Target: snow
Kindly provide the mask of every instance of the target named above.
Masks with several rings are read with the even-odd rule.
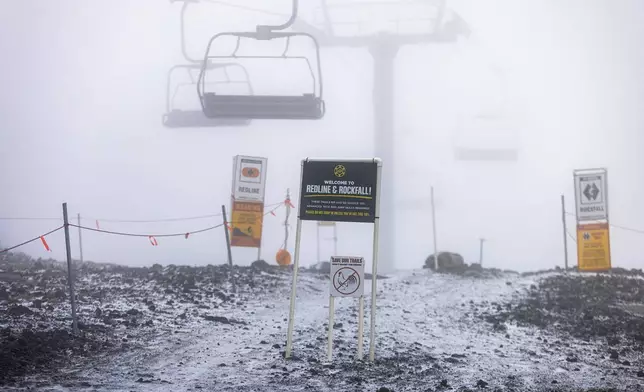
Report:
[[[195,309],[193,304],[178,304],[169,311],[174,316],[186,312],[224,316],[247,324],[223,324],[190,318],[180,325],[165,325],[150,342],[139,348],[74,366],[67,381],[40,390],[147,391],[209,390],[226,391],[359,391],[374,391],[383,385],[397,391],[436,389],[442,381],[455,388],[474,388],[483,380],[490,389],[511,390],[545,390],[551,388],[579,388],[608,387],[637,389],[640,379],[616,371],[619,365],[592,353],[602,348],[601,343],[559,336],[552,331],[506,324],[504,331],[496,331],[484,320],[485,314],[525,296],[530,287],[551,274],[525,277],[509,274],[501,278],[481,279],[435,274],[427,270],[399,271],[378,281],[376,363],[356,362],[358,299],[336,297],[333,364],[326,363],[329,276],[305,272],[299,273],[294,337],[293,360],[283,360],[287,329],[291,275],[280,276],[278,289],[272,294],[250,293],[240,294],[236,300],[242,305],[204,311]],[[365,286],[364,349],[366,359],[369,348],[371,281],[367,279]],[[161,295],[148,285],[141,285],[138,295],[162,302]],[[133,304],[124,300],[112,303],[113,309],[128,310]],[[112,282],[114,288],[125,289],[116,277]],[[92,284],[91,276],[86,284]]]

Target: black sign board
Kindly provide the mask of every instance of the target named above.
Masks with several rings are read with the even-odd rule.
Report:
[[[354,162],[336,161],[337,162],[308,160],[303,162],[303,168],[300,198],[300,220],[355,222],[364,222],[371,223],[375,222],[377,179],[377,161]]]

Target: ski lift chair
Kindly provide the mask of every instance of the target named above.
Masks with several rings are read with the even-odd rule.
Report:
[[[247,126],[251,123],[249,119],[239,118],[209,118],[205,116],[203,110],[198,108],[192,109],[188,109],[178,108],[175,103],[178,92],[187,87],[196,85],[192,71],[199,71],[203,68],[201,64],[185,64],[173,66],[168,73],[167,83],[166,104],[166,110],[163,116],[163,126],[170,128],[218,127],[228,127]],[[233,63],[224,63],[220,64],[208,64],[207,69],[224,69],[225,80],[208,83],[211,85],[232,84],[241,84],[247,86],[247,91],[252,94],[252,87],[249,80],[246,68],[239,64]],[[190,82],[179,83],[175,85],[173,91],[173,76],[177,71],[185,70],[190,78]],[[246,80],[238,81],[231,80],[227,70],[234,67],[240,68]]]
[[[305,62],[308,67],[312,80],[312,91],[298,95],[232,95],[220,94],[213,90],[207,90],[206,75],[208,67],[202,66],[197,88],[203,112],[206,117],[212,119],[285,119],[294,120],[307,119],[314,120],[321,119],[325,112],[325,104],[322,98],[322,89],[323,91],[319,43],[313,35],[307,33],[289,32],[275,32],[270,30],[270,26],[258,26],[257,32],[238,33],[230,32],[220,33],[212,37],[208,43],[203,64],[213,59],[266,59],[299,60]],[[237,52],[242,38],[257,40],[269,40],[281,38],[286,39],[285,51],[280,55],[268,56],[238,56]],[[287,56],[291,37],[302,36],[310,38],[315,43],[317,68],[317,79],[309,58],[303,56]],[[237,39],[235,50],[229,56],[215,56],[210,54],[213,43],[218,39],[225,36],[231,36]]]
[[[473,117],[467,124],[460,123],[454,136],[454,158],[459,161],[515,162],[519,160],[518,139],[518,130],[511,125],[508,128],[503,118],[493,115],[481,114]],[[495,142],[491,145],[486,139],[500,135],[504,140]]]
[[[509,103],[507,78],[504,70],[497,66],[493,65],[489,68],[498,79],[500,96],[500,101],[497,107],[491,109],[484,110],[473,116],[459,118],[457,129],[454,135],[454,156],[457,161],[517,162],[519,158],[520,137],[517,125],[514,121],[508,108]]]

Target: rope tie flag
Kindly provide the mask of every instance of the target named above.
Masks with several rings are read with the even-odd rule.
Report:
[[[40,239],[43,245],[46,250],[46,251],[51,252],[51,250],[47,242],[44,237],[45,236],[40,236]]]
[[[43,244],[43,245],[47,251],[50,251],[50,249],[44,238],[46,236],[63,229],[64,227],[65,226],[61,226],[48,232],[16,245],[5,249],[0,249],[0,254],[3,253],[8,252],[12,250],[28,244],[38,240],[40,239]]]
[[[153,247],[154,246],[158,246],[158,242],[154,236],[148,236],[149,240]]]

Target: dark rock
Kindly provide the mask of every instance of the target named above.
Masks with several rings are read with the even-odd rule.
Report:
[[[142,313],[138,310],[133,308],[127,311],[127,315],[134,316],[136,316]]]
[[[218,316],[204,315],[203,317],[206,321],[210,321],[215,322],[226,324],[231,324],[231,321],[227,318],[222,316]]]
[[[482,380],[478,380],[476,384],[477,387],[480,388],[487,388],[488,384],[488,383]]]
[[[622,365],[627,366],[631,366],[631,365],[630,361],[626,360],[625,359],[622,363]]]
[[[18,317],[21,316],[33,314],[33,312],[28,308],[24,306],[20,305],[14,305],[8,309],[7,314],[10,316]]]
[[[213,293],[214,296],[225,302],[230,300],[230,297],[226,295],[226,294],[219,290],[214,290]]]
[[[323,274],[329,274],[330,272],[330,262],[326,261],[322,261],[311,267],[311,270]]]
[[[270,264],[264,260],[260,260],[262,259],[252,262],[251,267],[252,268],[262,271],[267,271],[271,269],[272,268]]]
[[[37,309],[41,309],[43,301],[41,300],[34,300],[32,304],[32,307]]]
[[[619,353],[615,350],[611,350],[609,351],[610,359],[617,360],[619,357]]]
[[[438,252],[438,270],[445,270],[449,271],[453,270],[462,269],[465,265],[463,257],[459,253],[445,252]],[[423,268],[427,268],[434,271],[435,265],[435,255],[431,254],[425,261]]]
[[[388,388],[383,386],[384,387],[380,387],[377,391],[378,392],[394,392],[394,391]]]
[[[281,345],[277,343],[273,345],[272,348],[275,349],[280,349],[281,347]]]

